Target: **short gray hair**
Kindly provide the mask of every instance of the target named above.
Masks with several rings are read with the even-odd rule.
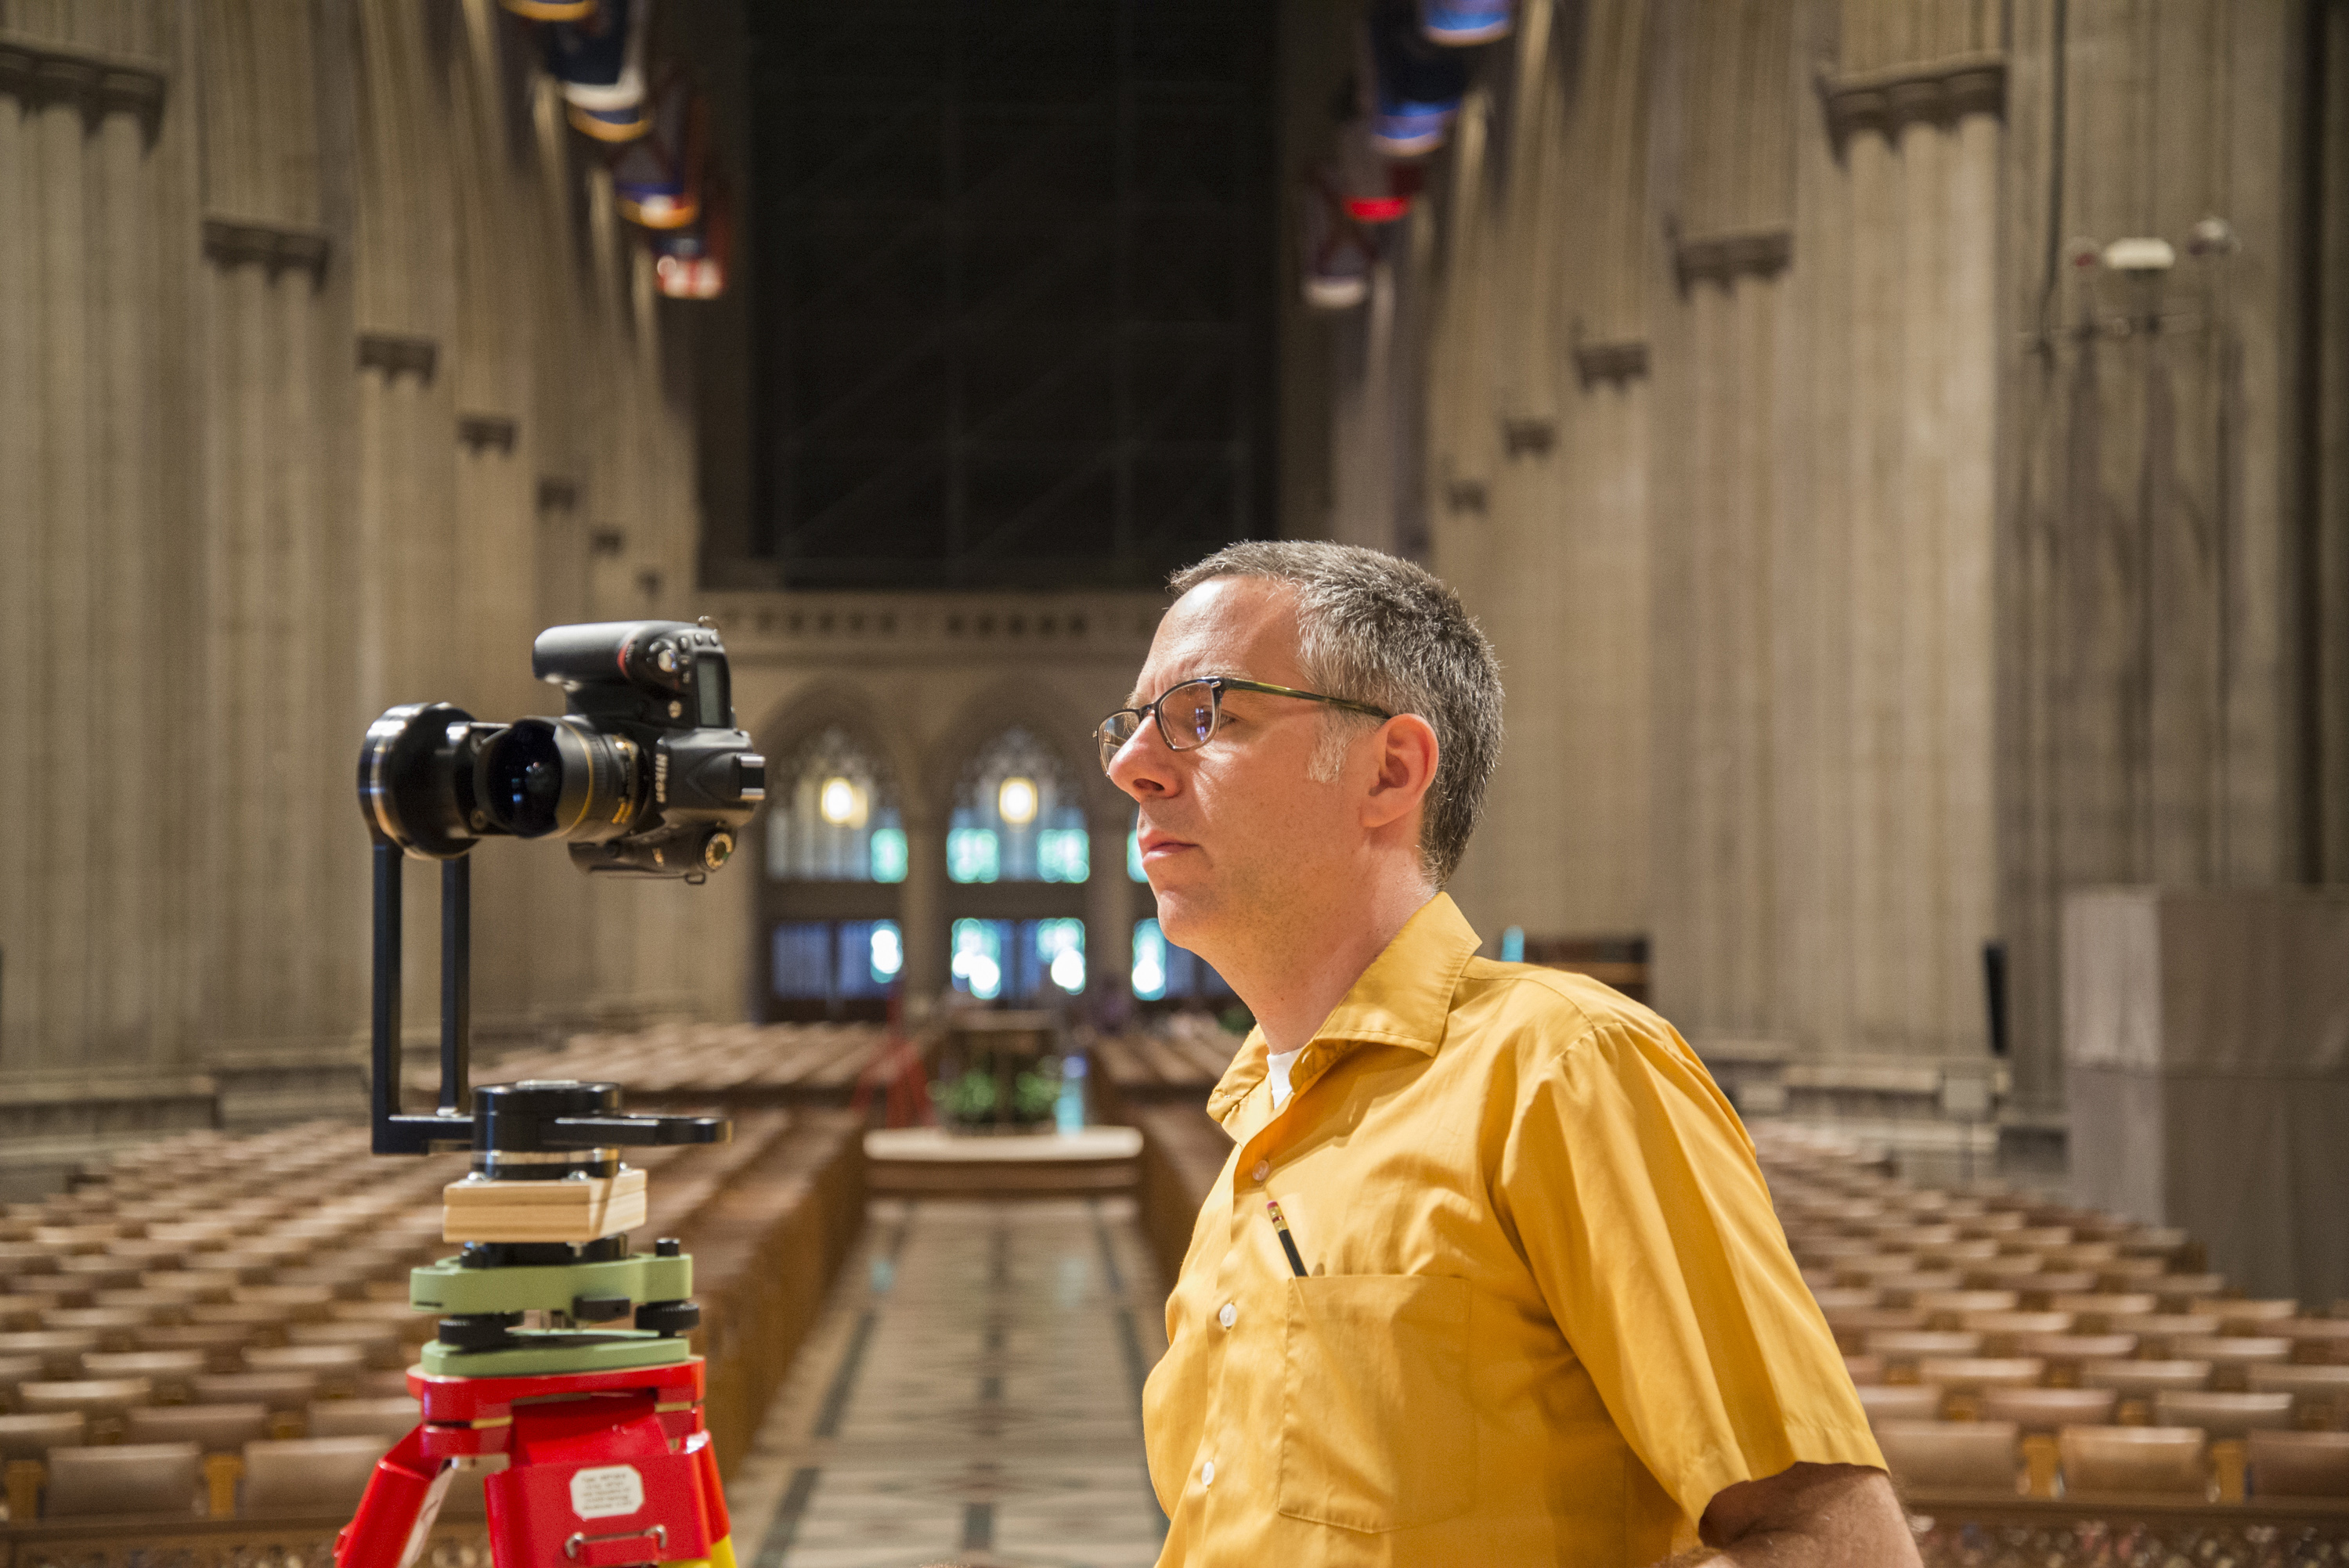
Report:
[[[1451,586],[1414,563],[1366,548],[1317,541],[1237,542],[1173,575],[1168,585],[1178,596],[1208,581],[1226,577],[1258,578],[1288,584],[1297,595],[1299,666],[1315,690],[1425,718],[1439,741],[1438,767],[1427,794],[1421,844],[1423,863],[1438,887],[1449,880],[1465,851],[1503,743],[1503,692],[1499,665],[1491,646]],[[1352,716],[1333,709],[1332,740],[1315,770],[1333,774]]]

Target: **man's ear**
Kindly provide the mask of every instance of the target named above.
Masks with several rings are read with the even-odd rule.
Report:
[[[1381,828],[1404,817],[1421,803],[1432,784],[1441,754],[1438,740],[1431,726],[1418,715],[1402,714],[1384,721],[1374,737],[1376,771],[1364,803],[1364,825]]]

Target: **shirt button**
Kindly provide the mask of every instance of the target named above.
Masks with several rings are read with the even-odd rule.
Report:
[[[1237,1304],[1227,1303],[1218,1312],[1218,1321],[1224,1328],[1229,1330],[1237,1320]]]
[[[1259,1161],[1254,1167],[1251,1172],[1252,1179],[1260,1185],[1268,1179],[1270,1168],[1268,1161]]]
[[[1216,1467],[1213,1460],[1208,1460],[1203,1464],[1201,1471],[1201,1482],[1203,1486],[1211,1486],[1215,1478]]]

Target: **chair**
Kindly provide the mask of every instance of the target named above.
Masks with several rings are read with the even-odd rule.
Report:
[[[265,1403],[250,1403],[168,1406],[131,1410],[128,1418],[126,1441],[132,1443],[191,1442],[208,1453],[237,1452],[245,1444],[269,1436],[270,1412]]]
[[[188,1379],[206,1370],[205,1356],[201,1351],[174,1349],[120,1352],[94,1352],[83,1357],[85,1376],[94,1379],[145,1378],[151,1383],[153,1400],[163,1403],[184,1402],[190,1392]]]
[[[1956,1270],[1913,1270],[1909,1272],[1875,1275],[1870,1283],[1879,1293],[1887,1307],[1919,1306],[1920,1296],[1954,1291],[1961,1286],[1962,1277]]]
[[[2041,1261],[2035,1253],[2002,1253],[1996,1256],[1970,1263],[1961,1271],[1962,1284],[1968,1289],[2021,1290],[2023,1282],[2042,1273]]]
[[[2349,1319],[2305,1317],[2274,1321],[2262,1326],[2263,1333],[2291,1338],[2294,1346],[2293,1361],[2312,1365],[2349,1364]]]
[[[2016,1387],[1984,1387],[1978,1399],[1978,1411],[1982,1419],[2010,1422],[2024,1432],[2052,1434],[2066,1426],[2110,1425],[2119,1396],[2114,1390]]]
[[[356,1398],[409,1397],[405,1370],[371,1370],[359,1375],[353,1382],[352,1394]]]
[[[2210,1463],[2219,1501],[2230,1503],[2242,1501],[2247,1492],[2247,1434],[2255,1429],[2291,1429],[2293,1421],[2292,1398],[2289,1393],[2174,1390],[2157,1393],[2152,1411],[2156,1426],[2200,1429],[2210,1440]]]
[[[1911,1420],[1927,1421],[1939,1419],[1943,1400],[1943,1391],[1939,1386],[1909,1385],[1857,1387],[1857,1392],[1872,1427],[1885,1420]]]
[[[81,1445],[87,1439],[87,1417],[76,1409],[48,1412],[0,1415],[0,1460],[41,1460],[49,1448]]]
[[[240,1286],[232,1295],[232,1301],[241,1305],[266,1305],[274,1308],[284,1320],[325,1321],[328,1305],[336,1298],[335,1291],[324,1285],[264,1284]]]
[[[2038,1357],[2048,1363],[2051,1381],[2064,1386],[2078,1383],[2081,1367],[2090,1361],[2123,1360],[2134,1355],[2139,1346],[2136,1336],[2109,1334],[2026,1334],[2016,1336],[2010,1347],[2013,1354]]]
[[[372,1435],[254,1441],[245,1445],[243,1512],[254,1516],[342,1513],[355,1508],[387,1445]]]
[[[246,1353],[246,1366],[251,1372],[303,1372],[318,1377],[322,1392],[331,1396],[348,1396],[357,1375],[367,1369],[367,1352],[362,1346],[330,1344],[293,1345],[249,1349]]]
[[[1923,1357],[1960,1357],[1978,1355],[1982,1338],[1979,1334],[1946,1331],[1906,1330],[1878,1330],[1868,1333],[1865,1338],[1866,1353],[1882,1357],[1888,1367],[1913,1367]]]
[[[2013,1347],[2020,1338],[2058,1336],[2069,1333],[2075,1321],[2072,1314],[2047,1311],[1987,1310],[1960,1313],[1954,1327],[1984,1335],[1985,1352],[1999,1355],[2017,1354]]]
[[[1893,1478],[1903,1486],[1946,1491],[1964,1491],[2012,1494],[2019,1490],[2020,1467],[2016,1428],[2007,1423],[1888,1419],[1874,1426],[1874,1433]]]
[[[2044,1269],[2039,1274],[2021,1277],[2013,1282],[2024,1310],[2064,1310],[2054,1298],[2060,1295],[2086,1294],[2093,1291],[2096,1282],[2094,1274],[2082,1271]]]
[[[101,1307],[48,1309],[41,1314],[42,1327],[56,1332],[88,1332],[97,1336],[101,1348],[129,1349],[134,1332],[152,1323],[151,1314],[143,1311]]]
[[[140,1270],[136,1264],[105,1254],[66,1255],[57,1260],[57,1274],[92,1290],[134,1288],[138,1285]]]
[[[309,1408],[308,1432],[313,1437],[371,1436],[380,1438],[387,1447],[423,1421],[420,1402],[410,1397],[321,1400]]]
[[[20,1355],[0,1357],[0,1400],[12,1399],[15,1388],[24,1381],[43,1379],[46,1371],[44,1359],[37,1355]]]
[[[1843,1358],[1848,1374],[1855,1385],[1862,1387],[1883,1384],[1885,1376],[1885,1367],[1881,1357],[1862,1355],[1858,1356],[1847,1356]]]
[[[2201,1428],[2209,1438],[2242,1439],[2254,1429],[2290,1429],[2292,1425],[2292,1395],[2283,1392],[2245,1392],[2165,1389],[2154,1395],[2154,1413],[2158,1426]]]
[[[2178,1339],[2212,1337],[2218,1334],[2218,1319],[2204,1314],[2158,1314],[2115,1315],[2106,1319],[2105,1332],[2134,1334],[2139,1338],[2140,1353],[2160,1358],[2174,1358],[2172,1347]]]
[[[2227,1277],[2221,1274],[2206,1273],[2187,1274],[2165,1274],[2147,1281],[2144,1287],[2157,1295],[2160,1310],[2183,1313],[2193,1310],[2191,1304],[2197,1300],[2225,1297],[2228,1288]]]
[[[4,1487],[9,1520],[28,1522],[38,1516],[40,1496],[47,1479],[47,1453],[53,1448],[82,1445],[86,1439],[87,1419],[78,1412],[0,1415],[0,1487]]]
[[[2064,1293],[2050,1297],[2049,1308],[2075,1314],[2075,1329],[2080,1332],[2107,1332],[2116,1316],[2141,1316],[2157,1313],[2160,1309],[2158,1296],[2143,1293],[2124,1294],[2089,1291],[2077,1293]]]
[[[2247,1387],[2247,1369],[2254,1365],[2282,1365],[2292,1360],[2292,1342],[2284,1337],[2221,1336],[2183,1336],[2171,1340],[2170,1350],[2176,1358],[2207,1360],[2212,1364],[2213,1374],[2209,1387],[2240,1389]]]
[[[189,1267],[143,1273],[140,1278],[144,1288],[168,1293],[186,1302],[223,1303],[230,1299],[230,1293],[244,1283],[235,1271],[202,1267]]]
[[[185,1324],[155,1326],[140,1331],[135,1337],[136,1348],[145,1351],[190,1351],[201,1354],[205,1361],[204,1370],[218,1372],[233,1371],[243,1367],[243,1353],[253,1331],[241,1325]]]
[[[1936,1322],[1936,1327],[1971,1327],[1959,1321],[1965,1315],[2010,1313],[2016,1310],[2019,1299],[2015,1292],[2003,1290],[1960,1290],[1923,1292],[1909,1304],[1948,1322]]]
[[[318,1395],[320,1378],[315,1371],[278,1370],[202,1375],[191,1379],[191,1392],[196,1402],[212,1404],[259,1401],[277,1412],[298,1412]]]
[[[187,1319],[193,1324],[234,1325],[252,1330],[255,1343],[275,1344],[284,1342],[285,1326],[288,1315],[283,1309],[266,1303],[232,1301],[216,1304],[193,1304],[187,1308]]]
[[[2210,1364],[2197,1360],[2087,1360],[2079,1368],[2079,1382],[2083,1387],[2113,1389],[2126,1401],[2147,1402],[2164,1389],[2199,1389],[2209,1386]]]
[[[1923,1330],[1929,1315],[1912,1308],[1871,1307],[1824,1309],[1823,1314],[1832,1332],[1846,1354],[1859,1354],[1872,1335],[1884,1331]]]
[[[2200,1429],[2154,1427],[2077,1426],[2062,1429],[2056,1436],[2066,1492],[2168,1493],[2206,1499],[2209,1491],[2205,1435]]]
[[[97,1447],[65,1447],[49,1449],[47,1484],[42,1510],[46,1517],[119,1517],[144,1515],[191,1515],[196,1511],[202,1472],[201,1451],[194,1443],[160,1443]]]
[[[2254,1430],[2247,1436],[2248,1489],[2253,1496],[2289,1496],[2349,1498],[2349,1433],[2331,1432]]]
[[[2191,1300],[2187,1310],[2192,1313],[2214,1316],[2221,1323],[2222,1331],[2232,1332],[2227,1326],[2238,1324],[2259,1325],[2299,1316],[2299,1303],[2294,1299],[2280,1298],[2251,1299],[2213,1295]]]
[[[2044,1378],[2044,1362],[2030,1357],[1931,1357],[1920,1358],[1915,1370],[1919,1383],[1941,1387],[1947,1397],[1948,1414],[1955,1419],[1969,1419],[1974,1415],[1979,1394],[1990,1387],[2035,1387]]]
[[[409,1326],[376,1322],[337,1320],[322,1323],[298,1323],[288,1326],[288,1336],[291,1346],[348,1346],[359,1350],[366,1366],[381,1370],[402,1365],[402,1330]],[[433,1320],[420,1314],[414,1314],[428,1338],[433,1331]]]
[[[93,1418],[94,1435],[117,1430],[129,1409],[152,1402],[153,1387],[148,1377],[135,1377],[88,1378],[61,1381],[29,1381],[19,1386],[18,1396],[22,1409],[29,1414],[77,1411]]]
[[[1812,1292],[1817,1305],[1824,1311],[1840,1309],[1870,1310],[1880,1305],[1880,1293],[1872,1287],[1827,1287]]]
[[[2284,1392],[2293,1396],[2296,1423],[2302,1428],[2331,1429],[2349,1426],[2349,1366],[2256,1365],[2248,1369],[2247,1380],[2251,1392]]]

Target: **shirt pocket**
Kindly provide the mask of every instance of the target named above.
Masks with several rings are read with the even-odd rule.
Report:
[[[1431,1524],[1464,1512],[1474,1501],[1476,1432],[1468,1391],[1469,1282],[1450,1276],[1386,1275],[1294,1277],[1288,1284],[1277,1509],[1285,1516],[1363,1532],[1389,1532]]]

